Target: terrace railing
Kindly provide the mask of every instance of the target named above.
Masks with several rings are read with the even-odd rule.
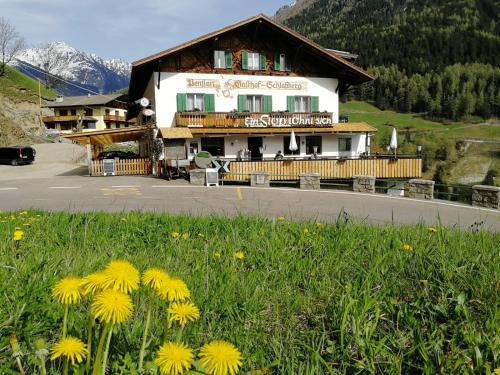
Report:
[[[317,113],[300,113],[278,112],[265,113],[255,112],[176,112],[176,126],[181,127],[260,127],[265,126],[264,120],[271,124],[277,124],[281,123],[294,125],[290,121],[296,121],[298,126],[315,126],[323,121],[331,121],[332,117],[332,113],[325,112]]]

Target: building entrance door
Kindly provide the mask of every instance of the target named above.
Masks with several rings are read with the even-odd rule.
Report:
[[[261,152],[263,145],[263,138],[261,137],[249,137],[248,140],[248,148],[251,153],[251,159],[254,160],[262,160],[263,156],[262,152]]]

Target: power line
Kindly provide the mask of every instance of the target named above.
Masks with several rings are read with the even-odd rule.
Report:
[[[43,70],[16,58],[15,60],[26,68],[32,69],[40,73],[48,75],[60,81],[73,86],[89,93],[96,95],[103,96],[108,96],[105,94],[99,93],[78,85],[70,81],[64,79],[60,77]],[[128,105],[128,103],[123,101],[117,100],[115,99],[114,101]],[[32,74],[30,75],[33,77],[39,79]]]

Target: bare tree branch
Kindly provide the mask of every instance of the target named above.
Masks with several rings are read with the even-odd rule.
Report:
[[[62,82],[53,76],[61,76],[66,68],[67,60],[62,52],[58,50],[57,46],[53,43],[47,43],[34,50],[37,57],[36,59],[39,63],[39,67],[45,72],[44,79],[46,87],[54,88]]]
[[[24,40],[10,23],[4,18],[0,16],[0,76],[5,75],[5,66],[11,62],[14,58],[16,54],[25,48],[25,42]]]

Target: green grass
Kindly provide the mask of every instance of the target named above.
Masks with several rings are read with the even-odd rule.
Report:
[[[67,275],[81,276],[102,268],[112,259],[128,259],[142,271],[149,267],[162,267],[172,275],[183,278],[192,291],[192,300],[200,307],[202,318],[185,329],[182,339],[196,349],[211,339],[223,339],[234,343],[244,354],[244,372],[270,368],[254,374],[421,373],[487,373],[498,366],[499,340],[499,235],[481,231],[452,231],[441,228],[435,234],[420,226],[396,227],[370,227],[341,219],[335,224],[319,226],[312,222],[278,221],[240,217],[235,219],[178,217],[156,214],[55,214],[29,212],[0,215],[0,306],[0,374],[15,374],[8,349],[8,336],[16,333],[25,353],[33,353],[33,341],[40,336],[53,343],[59,335],[63,309],[51,300],[50,290],[56,281]],[[112,373],[134,374],[132,364],[137,362],[145,313],[145,294],[143,290],[132,295],[136,306],[134,317],[115,332],[111,351]],[[161,343],[165,324],[165,306],[157,301],[148,361]],[[71,309],[69,333],[85,339],[86,303]],[[25,237],[17,246],[11,239],[15,226],[25,229]],[[189,234],[189,239],[172,238],[172,231]],[[244,250],[244,261],[234,260],[233,253]],[[23,361],[32,374],[34,364],[25,356]],[[49,366],[52,373],[57,373],[58,361]],[[412,245],[413,251],[403,251],[404,243]],[[220,260],[213,255],[221,252]]]
[[[0,78],[0,93],[16,101],[26,101],[34,103],[38,103],[38,81],[37,81],[22,73],[6,65],[6,74]],[[53,99],[58,95],[55,91],[47,89],[42,84],[41,91],[42,98],[47,99]]]

